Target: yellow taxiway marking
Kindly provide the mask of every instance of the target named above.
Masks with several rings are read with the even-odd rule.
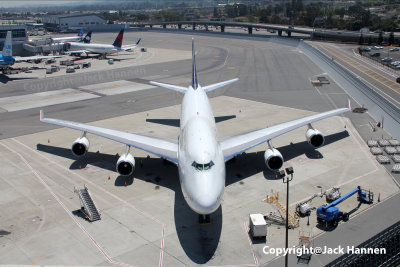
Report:
[[[33,262],[32,263],[31,265],[35,265],[39,260],[45,257],[45,254],[42,255],[37,259]]]
[[[348,56],[344,55],[341,53],[340,55],[331,48],[327,48],[326,46],[320,45],[321,48],[330,54],[340,59],[344,62],[363,73],[374,80],[398,94],[400,94],[400,86],[398,85],[393,81],[387,77],[370,68],[355,60]]]
[[[235,70],[237,68],[235,67],[228,67],[229,70]]]

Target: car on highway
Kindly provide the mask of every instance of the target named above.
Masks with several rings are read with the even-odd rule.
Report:
[[[400,50],[399,48],[392,48],[388,50],[391,52],[395,52]]]
[[[393,58],[389,57],[384,57],[386,58],[382,58],[381,61],[384,62],[392,62],[393,60]]]
[[[395,66],[399,65],[400,63],[400,61],[394,61],[390,63],[390,65]]]
[[[370,56],[373,57],[380,57],[380,53],[378,52],[373,52],[375,53],[370,53]]]
[[[366,52],[370,52],[371,50],[371,48],[369,47],[368,47],[361,48],[361,51]]]
[[[384,48],[381,46],[373,46],[372,49],[375,50],[379,50]]]

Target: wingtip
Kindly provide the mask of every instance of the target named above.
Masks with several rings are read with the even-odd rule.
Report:
[[[349,98],[348,101],[347,105],[349,110],[351,110],[351,103]]]
[[[40,120],[41,122],[43,118],[44,120],[44,114],[43,110],[40,110]]]

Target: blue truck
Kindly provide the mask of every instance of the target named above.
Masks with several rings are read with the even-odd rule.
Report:
[[[373,203],[373,192],[369,191],[362,190],[360,186],[357,187],[346,194],[329,204],[322,206],[317,209],[317,222],[321,224],[325,223],[327,226],[336,227],[340,220],[347,221],[349,220],[349,213],[343,212],[339,210],[336,206],[337,205],[352,196],[357,193],[358,195],[357,200],[361,203],[365,203],[369,204]]]

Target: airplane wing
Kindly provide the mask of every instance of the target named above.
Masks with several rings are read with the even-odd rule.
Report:
[[[132,45],[125,45],[120,48],[123,49],[121,50],[128,51],[132,50],[137,47],[141,40],[141,39],[140,37],[136,44]]]
[[[63,56],[32,56],[30,57],[14,57],[15,62],[20,62],[33,60],[44,59],[55,58],[59,58]]]
[[[247,133],[241,134],[223,139],[220,143],[224,156],[225,162],[237,155],[248,150],[253,147],[266,142],[274,138],[294,130],[298,128],[318,121],[323,119],[342,114],[351,110],[350,104],[350,100],[348,100],[348,107],[344,108],[341,108],[309,116],[291,121],[269,127],[263,129],[252,131]]]
[[[177,155],[178,149],[178,144],[174,141],[166,139],[135,134],[99,127],[75,122],[56,119],[49,118],[45,118],[42,109],[40,112],[40,121],[43,122],[77,130],[96,135],[102,137],[124,144],[140,149],[166,159],[176,164],[178,163]]]

